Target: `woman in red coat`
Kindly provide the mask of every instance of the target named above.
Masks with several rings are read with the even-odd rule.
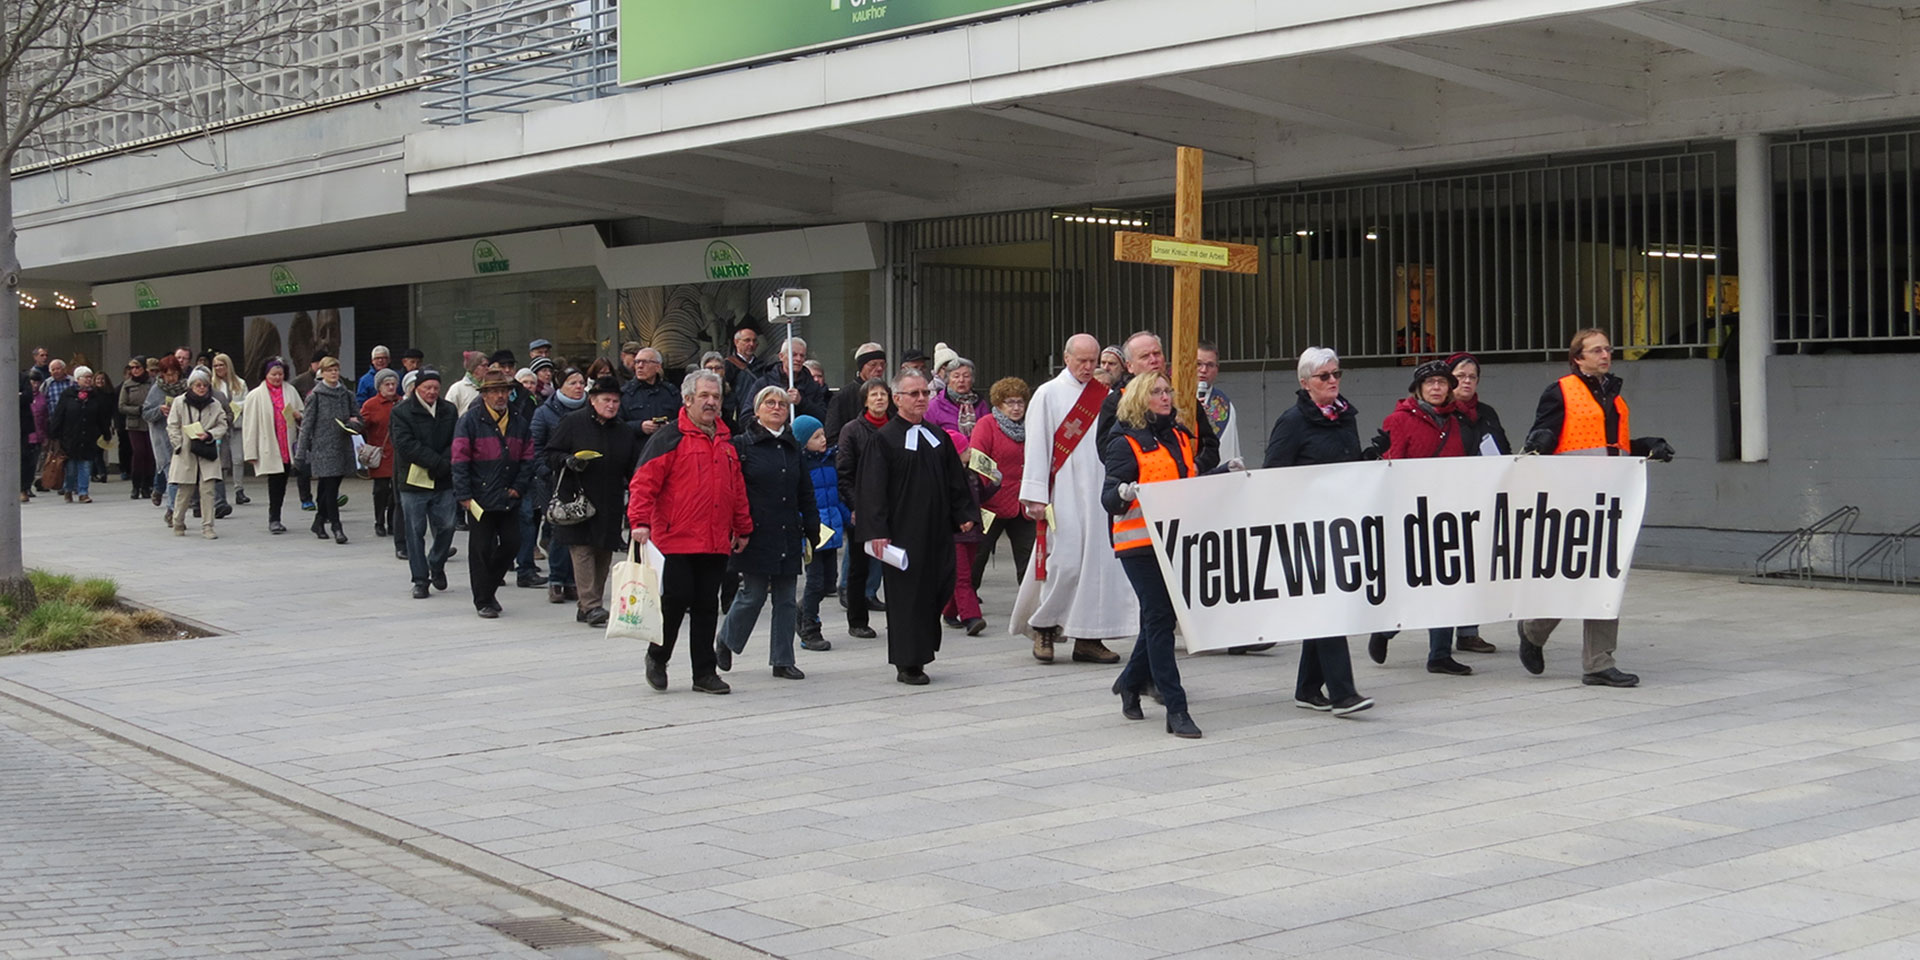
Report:
[[[399,375],[393,368],[385,368],[374,374],[375,394],[360,407],[361,436],[366,446],[381,450],[378,463],[367,467],[367,474],[373,481],[373,494],[375,509],[375,537],[393,536],[397,553],[404,550],[398,514],[398,500],[393,487],[393,453],[389,429],[392,409],[399,399]]]
[[[1416,368],[1409,394],[1386,419],[1382,428],[1390,437],[1386,460],[1468,456],[1477,453],[1477,430],[1464,414],[1456,409],[1453,393],[1459,382],[1445,361],[1431,361]],[[1426,671],[1437,674],[1470,675],[1472,668],[1452,658],[1454,627],[1430,627],[1430,646]],[[1374,633],[1369,640],[1369,656],[1377,663],[1384,663],[1390,633]]]
[[[1023,581],[1036,534],[1036,522],[1026,517],[1017,498],[1024,471],[1025,415],[1031,392],[1027,384],[1019,378],[1007,377],[994,383],[989,392],[990,414],[978,420],[969,439],[969,448],[980,450],[994,460],[1002,476],[996,490],[981,503],[982,511],[993,515],[992,525],[975,551],[971,571],[971,581],[976,592],[996,543],[1004,534],[1014,553],[1016,581]]]

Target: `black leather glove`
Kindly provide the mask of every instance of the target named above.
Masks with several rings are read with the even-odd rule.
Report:
[[[1376,461],[1382,459],[1390,447],[1391,440],[1389,433],[1382,429],[1377,431],[1369,446],[1362,451],[1362,461]]]
[[[1523,452],[1544,454],[1551,453],[1556,446],[1558,441],[1551,430],[1535,430],[1529,434],[1523,446]]]
[[[1663,462],[1671,462],[1675,455],[1675,450],[1664,438],[1652,437],[1645,440],[1647,451],[1646,455],[1648,459]]]
[[[577,455],[569,455],[564,464],[570,469],[577,471],[584,471],[587,467],[588,461],[580,459]]]

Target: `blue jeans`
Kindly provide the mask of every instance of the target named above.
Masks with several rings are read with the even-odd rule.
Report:
[[[1168,714],[1188,711],[1187,698],[1181,683],[1174,647],[1175,614],[1156,558],[1149,552],[1119,557],[1121,564],[1138,597],[1141,629],[1129,659],[1116,684],[1119,689],[1145,692],[1150,687],[1158,687]]]
[[[548,571],[549,585],[575,586],[575,577],[570,547],[552,544],[549,540],[548,547]]]
[[[426,583],[433,572],[442,572],[452,544],[456,506],[451,488],[432,491],[418,490],[410,487],[402,490],[400,494],[406,529],[406,542],[411,578],[415,584]],[[434,535],[430,552],[425,545],[425,535],[430,527]]]
[[[81,496],[88,496],[92,463],[91,458],[83,459],[70,457],[65,464],[62,489],[66,493],[76,493]]]
[[[720,626],[718,639],[736,654],[742,653],[771,592],[773,605],[769,657],[769,666],[795,666],[794,641],[797,609],[795,595],[797,576],[774,576],[746,573],[741,575],[741,585]]]
[[[820,623],[819,610],[821,601],[826,594],[835,592],[840,566],[838,554],[839,548],[817,550],[806,572],[806,583],[800,603],[800,623],[816,628]]]
[[[1429,629],[1429,636],[1430,640],[1428,658],[1429,663],[1449,658],[1451,655],[1454,636],[1454,627],[1437,627]]]

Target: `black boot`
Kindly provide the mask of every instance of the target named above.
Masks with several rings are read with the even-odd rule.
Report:
[[[348,543],[348,537],[344,532],[340,522],[334,521],[331,525],[331,530],[334,541],[338,544],[344,545]]]
[[[1198,739],[1202,737],[1202,732],[1194,723],[1187,712],[1168,712],[1166,723],[1167,732],[1183,739]]]
[[[317,516],[309,529],[318,539],[323,540],[329,539],[329,535],[325,528],[324,521],[321,517]]]
[[[1144,715],[1141,705],[1139,691],[1135,689],[1123,688],[1120,681],[1118,679],[1111,690],[1121,698],[1122,712],[1123,717],[1130,720],[1144,720]]]
[[[389,534],[389,530],[382,521],[376,520],[374,531],[375,538],[386,538]]]

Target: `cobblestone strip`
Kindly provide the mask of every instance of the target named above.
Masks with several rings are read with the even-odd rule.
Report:
[[[54,957],[168,960],[228,953],[288,960],[349,956],[396,958],[597,958],[670,955],[654,945],[631,939],[543,954],[484,927],[479,921],[561,915],[547,903],[259,793],[0,696],[0,947],[0,955],[13,960]]]

